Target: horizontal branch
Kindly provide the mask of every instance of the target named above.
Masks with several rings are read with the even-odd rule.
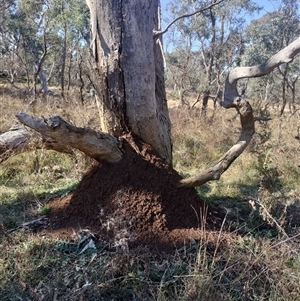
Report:
[[[97,160],[104,160],[108,162],[118,162],[122,157],[121,142],[116,138],[108,134],[98,132],[89,128],[82,128],[74,126],[68,123],[59,116],[50,117],[49,119],[33,117],[24,113],[21,113],[15,116],[23,124],[45,136],[55,140],[61,145],[78,149],[87,155]]]
[[[226,108],[234,107],[236,102],[240,97],[240,96],[237,90],[237,84],[238,80],[245,78],[261,77],[269,73],[279,66],[284,63],[291,63],[294,59],[296,55],[300,53],[300,37],[294,41],[286,47],[281,50],[266,61],[259,65],[247,67],[237,67],[230,71],[225,81],[224,98],[220,105]]]

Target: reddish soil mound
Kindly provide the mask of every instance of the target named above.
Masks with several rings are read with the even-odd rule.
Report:
[[[203,222],[203,216],[206,215],[206,227],[211,228],[221,220],[214,218],[209,209],[198,196],[194,189],[182,189],[176,187],[181,178],[177,172],[164,163],[152,148],[145,144],[136,142],[140,150],[140,154],[136,153],[125,139],[124,141],[124,157],[121,162],[114,164],[103,162],[94,164],[82,179],[76,190],[64,197],[50,201],[49,204],[52,208],[50,215],[51,229],[56,235],[63,236],[69,235],[70,231],[87,228],[98,235],[103,239],[108,239],[116,244],[146,244],[160,249],[181,245],[191,237],[197,238],[200,234],[199,228]]]

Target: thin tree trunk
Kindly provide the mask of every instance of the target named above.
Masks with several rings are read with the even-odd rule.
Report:
[[[61,91],[61,95],[64,99],[65,95],[65,75],[66,61],[67,43],[67,27],[65,22],[64,27],[64,36],[62,48],[61,55],[62,53],[61,60],[61,74],[60,79]]]
[[[79,53],[78,58],[79,61],[78,62],[79,75],[80,85],[80,95],[81,103],[83,106],[84,102],[84,99],[83,94],[84,86],[85,86],[83,78],[82,63],[83,62],[82,55],[83,54]]]
[[[280,115],[281,117],[284,113],[287,102],[286,93],[286,88],[287,78],[286,78],[288,70],[288,66],[289,65],[285,66],[284,71],[279,70],[283,77],[282,80],[282,105],[280,111]]]
[[[71,74],[72,70],[72,61],[73,57],[72,50],[70,52],[69,58],[68,73],[68,81],[67,90],[70,91],[71,86],[72,82],[72,78]],[[77,61],[78,59],[78,53],[77,55]]]
[[[36,67],[36,72],[34,76],[34,80],[35,88],[34,86],[35,93],[36,95],[36,87],[37,77],[39,77],[41,83],[43,95],[46,95],[48,91],[48,86],[46,77],[44,73],[43,72],[42,67],[47,55],[48,49],[47,50],[47,45],[45,33],[44,32],[43,41],[43,47],[44,47],[42,56],[39,60],[38,56],[38,52],[35,45],[33,45],[33,51]]]

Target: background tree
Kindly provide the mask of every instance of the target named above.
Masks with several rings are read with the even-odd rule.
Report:
[[[283,0],[278,10],[274,12],[266,14],[258,20],[253,20],[247,28],[245,32],[246,45],[242,57],[242,64],[247,65],[260,64],[273,54],[289,44],[300,34],[299,20],[298,3],[290,0]],[[291,103],[295,102],[295,86],[299,76],[298,65],[298,59],[294,62],[281,65],[269,75],[264,78],[254,81],[249,82],[247,94],[251,97],[263,100],[266,104],[270,102],[281,102],[280,114],[282,115],[289,98]]]
[[[13,12],[14,12],[16,8],[16,4],[14,0],[6,0],[1,2],[0,7],[1,11],[0,22],[0,40],[1,58],[0,56],[1,62],[1,70],[4,75],[9,78],[10,81],[13,85],[15,78],[16,72],[18,69],[18,58],[16,54],[18,50],[17,44],[14,41],[14,37],[13,33],[11,29],[11,16]]]
[[[199,82],[196,92],[202,94],[203,109],[205,110],[209,96],[212,94],[212,98],[216,100],[222,85],[224,84],[225,77],[224,75],[228,68],[233,67],[237,64],[239,55],[243,48],[243,44],[242,33],[245,26],[245,15],[251,15],[261,9],[253,1],[247,0],[241,1],[225,1],[202,12],[190,18],[186,18],[182,19],[174,26],[169,43],[176,49],[181,48],[182,43],[175,43],[189,38],[189,49],[182,49],[182,52],[185,57],[191,57],[191,51],[197,58],[197,60],[200,64],[200,69],[197,64],[193,73],[197,74]],[[177,0],[171,2],[168,7],[172,18],[179,15],[189,13],[200,8],[207,7],[217,2],[216,0],[204,1]]]
[[[77,74],[79,74],[79,65],[81,65],[82,52],[87,43],[89,34],[88,29],[88,8],[84,0],[71,0],[67,1],[51,0],[32,1],[16,0],[8,0],[2,4],[3,14],[0,27],[2,56],[0,59],[4,70],[9,74],[11,83],[15,81],[22,82],[26,79],[28,90],[36,91],[38,80],[41,84],[41,89],[45,95],[48,89],[48,84],[57,85],[59,82],[64,95],[65,85],[71,86],[71,81],[76,84],[78,81]],[[65,76],[67,69],[67,81]]]
[[[88,27],[89,19],[88,15],[89,13],[85,1],[81,0],[71,0],[67,1],[55,0],[51,0],[50,15],[50,24],[52,31],[52,40],[56,42],[52,44],[53,49],[51,61],[53,63],[56,76],[60,83],[61,95],[65,97],[65,88],[66,84],[69,91],[72,80],[77,80],[78,69],[80,64],[81,56],[84,46],[87,44],[89,36]]]
[[[16,10],[12,12],[11,19],[11,27],[16,43],[21,47],[22,55],[27,60],[23,63],[28,67],[33,66],[32,71],[26,70],[27,74],[32,74],[34,97],[36,94],[36,86],[38,76],[41,83],[43,92],[47,94],[48,88],[47,79],[43,70],[43,64],[47,55],[48,47],[47,41],[48,25],[47,10],[42,1],[21,1],[17,1]]]
[[[171,52],[165,54],[166,63],[167,67],[166,72],[167,86],[175,91],[177,95],[180,100],[181,105],[190,105],[188,101],[185,99],[189,92],[196,92],[201,84],[201,65],[199,62],[197,54],[191,50],[189,46],[186,46],[186,48],[181,47]]]

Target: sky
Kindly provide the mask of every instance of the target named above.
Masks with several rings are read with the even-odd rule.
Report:
[[[264,7],[259,14],[253,16],[253,17],[251,18],[256,19],[260,17],[268,12],[271,12],[275,10],[279,5],[281,1],[279,0],[255,0],[253,1],[259,5]],[[162,17],[164,18],[166,10],[166,7],[169,2],[172,2],[169,0],[161,0],[162,12]]]

